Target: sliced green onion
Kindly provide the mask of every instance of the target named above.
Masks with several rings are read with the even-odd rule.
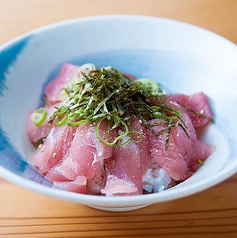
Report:
[[[96,128],[96,133],[97,137],[100,141],[102,143],[107,146],[120,146],[125,144],[130,140],[132,139],[129,137],[127,137],[128,136],[129,132],[129,130],[125,122],[121,121],[121,124],[124,126],[125,130],[126,131],[124,131],[111,142],[108,142],[102,139],[99,133],[100,124],[101,124],[104,119],[104,118],[102,119],[97,123]],[[125,139],[126,136],[126,140],[119,144],[117,144],[117,142],[123,139]]]
[[[158,92],[162,90],[160,90],[159,84],[151,79],[147,78],[139,78],[137,81],[141,82],[143,84],[152,91]]]
[[[68,114],[63,115],[57,116],[57,118],[55,122],[57,126],[62,126],[67,122],[68,118]]]
[[[62,102],[66,102],[67,101],[69,97],[68,96],[68,90],[65,88],[63,88],[61,92],[61,93],[60,97]]]
[[[45,121],[47,117],[47,112],[43,106],[42,108],[40,108],[31,114],[31,119],[36,126],[41,126]]]
[[[204,165],[204,162],[203,161],[199,159],[198,162],[200,165]]]
[[[88,123],[91,121],[87,119],[84,120],[80,120],[76,121],[71,120],[71,121],[69,120],[67,121],[67,125],[70,126],[77,126],[83,124]]]

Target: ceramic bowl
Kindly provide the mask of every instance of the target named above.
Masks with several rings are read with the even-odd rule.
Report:
[[[152,17],[119,15],[113,16],[100,16],[69,20],[37,29],[21,36],[0,47],[0,176],[10,181],[33,191],[60,199],[79,203],[96,208],[109,211],[122,211],[133,210],[153,204],[180,198],[199,192],[221,182],[237,172],[237,125],[236,121],[237,113],[237,98],[236,94],[237,82],[237,48],[235,44],[216,34],[201,28],[188,24],[172,20]],[[138,77],[149,77],[161,83],[166,92],[190,94],[202,91],[208,96],[215,119],[214,123],[209,128],[201,140],[216,145],[217,149],[200,169],[186,181],[173,188],[163,192],[146,195],[118,197],[107,197],[79,194],[55,189],[27,162],[32,151],[32,147],[29,142],[26,133],[26,118],[28,111],[38,106],[45,84],[54,78],[61,66],[66,62],[80,65],[89,62],[93,63],[98,67],[110,65],[119,70]]]

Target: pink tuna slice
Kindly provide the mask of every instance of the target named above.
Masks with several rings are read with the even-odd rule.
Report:
[[[169,141],[169,145],[167,150],[165,149],[166,139],[166,133],[164,133],[159,136],[154,135],[165,127],[163,125],[153,126],[154,133],[148,131],[148,138],[151,150],[151,155],[153,159],[160,167],[164,169],[171,178],[177,181],[182,181],[188,178],[200,167],[199,160],[205,161],[214,151],[214,147],[210,145],[207,145],[199,141],[196,137],[196,133],[191,121],[187,114],[182,113],[182,119],[185,123],[185,125],[189,128],[187,129],[190,139],[186,134],[181,127],[176,127],[171,130]],[[152,120],[148,123],[153,123],[159,120]]]
[[[196,131],[193,126],[191,119],[186,113],[182,113],[182,120],[184,121],[187,128],[187,132],[190,138],[191,139],[185,140],[179,138],[185,138],[185,132],[179,127],[174,128],[172,134],[173,132],[175,142],[177,145],[182,155],[184,155],[188,165],[188,166],[192,172],[196,171],[202,165],[197,161],[202,161],[204,162],[215,150],[215,146],[208,144],[206,144],[198,140],[197,137]]]
[[[166,138],[166,134],[164,133],[157,137],[153,134],[158,132],[164,128],[163,126],[155,126],[154,128],[153,126],[154,133],[148,131],[148,138],[150,146],[151,156],[153,158],[154,162],[158,164],[160,167],[164,169],[169,176],[173,179],[178,181],[187,179],[188,177],[192,175],[192,174],[187,165],[187,161],[185,160],[183,155],[180,153],[179,149],[174,141],[173,135],[171,132],[169,140],[169,146],[167,150],[165,150]],[[157,122],[157,120],[153,120],[148,123],[152,123]]]
[[[68,152],[61,162],[52,168],[46,176],[49,180],[53,180],[57,178],[64,181],[69,180],[73,181],[79,176],[85,176],[87,180],[94,177],[97,168],[99,163],[103,163],[103,160],[108,158],[112,156],[114,147],[103,145],[98,139],[96,135],[95,128],[92,124],[88,123],[87,124],[83,124],[78,127],[75,133],[75,135],[71,143],[71,146]],[[106,131],[105,130],[107,127],[107,123],[105,122],[101,124],[100,130]]]
[[[75,180],[73,181],[57,181],[53,182],[54,185],[59,188],[65,190],[72,192],[80,193],[82,194],[86,193],[86,183],[87,181],[85,177],[83,176],[77,176]]]
[[[117,195],[122,196],[139,194],[141,193],[138,193],[138,189],[135,184],[131,183],[125,179],[118,178],[117,176],[113,175],[109,174],[111,175],[108,175],[106,185],[104,189],[101,189],[101,193],[104,194],[106,194],[106,196],[112,196]]]
[[[86,193],[86,180],[85,176],[77,176],[75,180],[73,181],[64,181],[66,182],[57,181],[53,182],[54,185],[59,188],[65,190],[76,193]]]
[[[200,127],[205,125],[211,120],[207,119],[209,118],[214,119],[206,96],[203,92],[201,92],[189,96],[181,94],[177,94],[169,95],[168,99],[175,102],[179,104],[183,110],[187,113],[192,121],[194,127]],[[197,115],[197,113],[201,114],[202,116]],[[193,111],[198,112],[194,113]],[[209,117],[208,118],[204,118],[207,117]]]
[[[34,153],[31,159],[32,160],[32,164],[43,174],[47,173],[50,169],[61,161],[63,157],[67,152],[70,147],[73,137],[75,128],[65,125],[61,127],[53,127],[44,141],[44,143],[39,145],[37,149]]]
[[[108,196],[116,195],[115,196],[143,194],[143,187],[142,178],[145,173],[150,166],[151,157],[149,149],[148,144],[145,127],[142,125],[138,119],[134,119],[132,123],[132,127],[134,131],[139,131],[141,134],[133,134],[133,140],[137,142],[135,143],[131,141],[127,143],[122,146],[115,148],[114,156],[106,160],[106,166],[107,180],[105,188],[100,191]]]
[[[123,196],[124,195],[131,195],[142,194],[143,190],[142,181],[142,176],[140,158],[139,150],[138,146],[134,143],[130,141],[122,146],[116,147],[114,153],[113,157],[106,160],[106,166],[107,180],[105,188],[100,191],[108,196],[117,195]],[[113,191],[113,194],[110,193]]]
[[[147,136],[146,129],[142,122],[137,118],[132,121],[132,128],[135,132],[136,131],[140,132],[140,134],[135,133],[133,136],[133,140],[136,141],[140,141],[137,145],[141,160],[141,170],[142,174],[144,174],[146,173],[148,168],[150,168],[151,164],[151,158]]]
[[[47,97],[47,98],[49,105],[53,105],[61,101],[61,92],[62,90],[73,77],[77,71],[79,67],[79,66],[74,65],[70,64],[63,64],[63,65],[58,75],[49,83],[47,85],[44,92]]]
[[[143,187],[142,178],[145,173],[150,166],[151,158],[145,127],[141,123],[137,118],[132,121],[132,129],[141,133],[133,134],[133,140],[138,143],[135,143],[131,141],[127,143],[120,147],[115,148],[114,156],[106,160],[106,166],[107,180],[105,188],[100,191],[108,196],[117,196],[143,194]]]

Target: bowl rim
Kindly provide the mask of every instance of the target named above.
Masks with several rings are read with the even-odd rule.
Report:
[[[33,34],[39,33],[45,31],[55,28],[73,24],[76,24],[86,22],[102,20],[123,20],[125,19],[136,20],[158,21],[162,21],[167,23],[181,25],[192,28],[209,34],[217,37],[221,39],[227,43],[232,44],[233,47],[236,48],[236,44],[234,42],[227,38],[219,34],[200,26],[191,23],[185,22],[179,20],[168,18],[155,16],[138,14],[105,14],[103,15],[96,15],[74,18],[60,21],[40,26],[34,29],[28,31],[19,35],[0,45],[0,50],[9,46],[13,43],[14,43]]]
[[[62,190],[54,189],[27,179],[16,174],[12,172],[1,166],[0,167],[0,174],[3,178],[12,183],[20,186],[27,189],[47,196],[52,197],[63,200],[95,206],[99,204],[101,206],[109,206],[113,207],[126,206],[137,206],[143,204],[150,204],[163,202],[170,201],[192,195],[207,189],[227,179],[236,173],[237,165],[236,165],[225,171],[213,176],[210,178],[208,178],[204,181],[193,184],[189,187],[182,187],[182,191],[180,193],[176,193],[179,188],[173,188],[163,191],[160,193],[155,193],[143,195],[127,196],[111,196],[111,197],[83,194],[75,193]]]
[[[9,181],[20,186],[28,189],[48,196],[79,203],[85,204],[106,206],[127,206],[145,204],[152,204],[154,203],[168,201],[188,196],[200,192],[225,180],[233,175],[237,172],[237,159],[233,166],[218,173],[218,174],[206,179],[205,181],[200,181],[187,187],[182,187],[181,192],[177,193],[177,189],[169,189],[160,193],[156,193],[144,195],[117,197],[109,197],[74,193],[57,189],[53,189],[29,180],[14,173],[1,166],[0,167],[0,176]],[[80,24],[83,22],[105,20],[122,20],[127,19],[134,20],[139,19],[139,20],[162,21],[168,22],[171,24],[182,24],[186,26],[194,28],[200,31],[204,31],[217,37],[223,40],[224,43],[230,45],[237,51],[237,47],[235,43],[213,32],[198,26],[193,25],[189,23],[171,19],[152,16],[120,14],[122,15],[105,15],[91,16],[71,19],[54,23],[40,27],[25,33],[7,42],[0,47],[0,52],[7,49],[17,42],[33,34],[39,33],[63,26],[73,24]]]

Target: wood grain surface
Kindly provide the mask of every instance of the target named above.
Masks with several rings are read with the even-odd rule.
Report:
[[[201,193],[173,201],[154,205],[135,211],[130,212],[116,213],[100,211],[81,205],[58,200],[29,191],[0,179],[0,237],[8,238],[12,237],[23,238],[41,237],[46,238],[61,237],[146,237],[191,238],[207,237],[214,238],[237,238],[237,174],[227,180]],[[130,14],[149,15],[174,19],[194,24],[215,32],[237,43],[237,0],[83,0],[7,0],[0,0],[0,45],[19,35],[36,28],[52,23],[69,19],[87,16],[107,14]]]

